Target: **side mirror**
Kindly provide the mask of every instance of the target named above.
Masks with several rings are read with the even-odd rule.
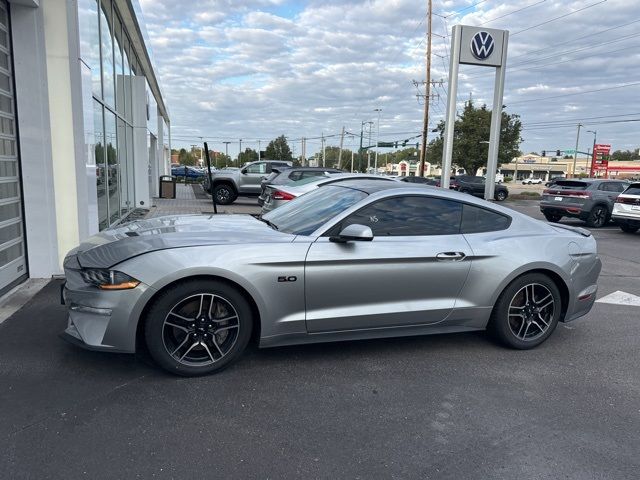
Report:
[[[372,241],[374,237],[371,228],[367,226],[359,224],[351,224],[346,227],[342,230],[338,236],[333,236],[329,238],[330,241],[336,243],[345,243],[351,241]]]
[[[247,170],[246,169],[242,169],[240,173],[244,175],[248,174],[247,173]]]

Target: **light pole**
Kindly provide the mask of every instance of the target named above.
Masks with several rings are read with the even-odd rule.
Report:
[[[595,131],[587,130],[588,133],[593,133],[594,135],[593,145],[592,154],[593,155],[595,156],[595,149],[596,141],[597,131]],[[593,164],[593,160],[591,163],[591,167]],[[588,163],[588,159],[587,157],[587,161]]]
[[[237,166],[240,167],[241,156],[242,150],[242,139],[239,139],[239,148],[238,161]]]
[[[375,164],[375,174],[379,173],[378,172],[378,160],[379,138],[380,117],[380,113],[382,110],[381,108],[377,108],[373,110],[375,111],[373,112],[377,112],[377,130],[376,141]]]
[[[579,123],[577,126],[577,133],[575,150],[574,155],[573,170],[572,175],[574,179],[576,176],[576,165],[578,150],[579,141],[580,129],[583,125]]]

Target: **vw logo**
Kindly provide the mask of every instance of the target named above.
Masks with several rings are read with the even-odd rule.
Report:
[[[494,48],[494,39],[488,32],[484,31],[480,31],[473,36],[471,42],[471,51],[474,57],[479,60],[485,60],[490,57],[493,52]]]

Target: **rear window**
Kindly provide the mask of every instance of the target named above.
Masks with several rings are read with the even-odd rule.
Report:
[[[466,234],[504,230],[509,227],[511,220],[508,216],[476,206],[465,204],[464,203],[461,228],[461,233]]]
[[[633,195],[640,195],[640,184],[632,184],[623,192],[624,194]]]
[[[590,183],[578,181],[572,180],[559,180],[555,183],[555,187],[569,188],[575,190],[586,190]]]

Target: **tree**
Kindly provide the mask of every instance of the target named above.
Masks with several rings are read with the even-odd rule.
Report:
[[[181,165],[185,165],[194,166],[196,163],[196,157],[190,152],[183,148],[181,148],[178,154],[178,158],[179,162]]]
[[[630,161],[634,159],[639,157],[638,153],[640,152],[637,148],[635,151],[629,150],[618,150],[614,151],[611,155],[610,160],[615,161]]]
[[[488,153],[488,144],[482,142],[488,141],[490,134],[491,112],[486,105],[476,108],[471,101],[467,101],[462,113],[455,122],[455,128],[453,146],[452,163],[465,170],[469,175],[474,175],[479,167],[486,166]],[[521,140],[522,125],[518,115],[514,114],[509,114],[503,111],[502,118],[499,150],[498,155],[498,164],[507,163],[520,154],[519,147]],[[442,120],[438,125],[439,136],[430,142],[427,151],[427,161],[433,164],[441,165],[445,124]]]
[[[269,143],[265,151],[266,159],[273,160],[293,161],[291,150],[284,135],[281,135]]]
[[[239,158],[239,164],[242,165],[249,162],[253,162],[258,160],[258,155],[257,151],[250,148],[246,148],[245,151],[240,153]]]

